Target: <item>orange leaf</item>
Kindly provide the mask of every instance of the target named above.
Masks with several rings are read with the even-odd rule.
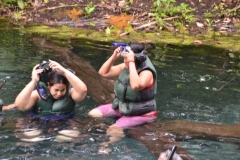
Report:
[[[82,16],[82,11],[81,10],[77,10],[74,8],[71,10],[66,11],[66,13],[68,16],[70,18],[75,21],[76,20],[78,19],[81,14]]]

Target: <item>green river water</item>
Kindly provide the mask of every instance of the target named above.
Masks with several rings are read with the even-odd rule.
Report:
[[[172,120],[185,120],[193,122],[200,122],[224,124],[235,124],[240,122],[240,82],[238,84],[240,72],[240,55],[228,49],[215,48],[210,46],[178,45],[155,43],[148,49],[150,58],[156,68],[158,76],[158,92],[156,97],[159,114],[157,120],[160,122]],[[132,160],[157,159],[154,155],[138,141],[130,138],[124,138],[120,141],[112,145],[113,152],[108,155],[97,155],[97,142],[91,141],[91,138],[100,139],[104,137],[103,135],[88,135],[89,139],[82,140],[77,146],[70,143],[56,143],[52,139],[43,142],[25,145],[15,134],[16,130],[13,125],[6,130],[0,127],[0,159],[49,159],[97,159]],[[11,77],[0,92],[0,98],[7,104],[12,103],[17,95],[30,80],[32,67],[41,60],[51,58],[53,54],[58,54],[50,50],[45,49],[33,43],[32,40],[33,35],[28,34],[12,28],[7,29],[3,25],[0,29],[0,84],[5,76]],[[190,153],[190,156],[197,160],[211,160],[240,159],[240,140],[235,139],[233,144],[220,140],[190,139],[179,143]],[[78,38],[70,41],[72,52],[80,57],[89,61],[97,71],[102,64],[112,52],[111,43],[106,42],[94,41]],[[97,105],[89,94],[86,99],[77,105],[75,118],[79,119],[83,119],[87,118],[87,112]],[[8,117],[7,122],[13,124],[23,116],[16,110],[10,110],[4,116],[4,118]],[[201,143],[207,144],[209,146],[200,146]],[[46,133],[47,136],[52,136]]]

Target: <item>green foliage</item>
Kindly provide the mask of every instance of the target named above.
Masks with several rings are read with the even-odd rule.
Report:
[[[17,20],[18,20],[22,18],[20,13],[18,12],[14,12],[13,18]]]
[[[226,13],[227,11],[224,7],[224,3],[220,3],[220,4],[214,6],[214,7],[211,12],[211,14],[212,12],[215,18],[220,17]]]
[[[125,0],[125,3],[128,3],[133,4],[133,0]]]
[[[211,29],[213,21],[214,20],[212,20],[208,18],[205,19],[208,29],[209,30],[213,29],[212,28]]]
[[[90,2],[88,6],[85,7],[85,10],[88,16],[89,16],[94,12],[96,7],[94,6],[92,2]]]
[[[207,18],[213,18],[215,15],[211,12],[207,11],[205,12],[204,13],[204,17]]]
[[[223,16],[226,17],[230,17],[234,16],[233,17],[239,14],[239,9],[238,11],[236,7],[232,9],[226,8],[224,7],[224,3],[221,3],[217,5],[215,4],[214,8],[210,11],[205,12],[204,15],[205,18],[219,18]]]
[[[96,25],[94,21],[92,21],[88,24],[90,24],[90,26],[96,26]]]
[[[236,24],[235,26],[240,29],[240,24]]]
[[[24,8],[24,4],[22,0],[0,0],[1,3],[8,4],[18,4],[19,8],[22,8],[20,9]]]
[[[176,0],[157,0],[153,3],[152,7],[152,11],[156,20],[158,20],[169,17],[173,17],[177,16],[178,18],[173,21],[174,25],[180,27],[181,27],[186,23],[193,23],[194,21],[194,16],[192,12],[195,10],[184,3],[182,3],[178,6],[175,6],[175,4]],[[158,24],[160,26],[166,22],[162,22]]]
[[[19,7],[19,8],[23,10],[24,8],[24,2],[22,0],[18,0],[17,3]]]
[[[23,0],[0,0],[0,3],[3,3],[9,5],[17,5],[22,11],[24,9],[26,4],[27,4],[27,2],[23,2]]]
[[[110,35],[111,33],[111,28],[109,27],[107,27],[105,31],[106,35]]]
[[[1,3],[16,3],[18,1],[16,0],[0,0]]]
[[[209,29],[212,25],[214,19],[217,19],[223,16],[226,17],[234,17],[238,15],[239,13],[239,9],[238,11],[236,7],[232,9],[226,8],[224,7],[224,3],[220,3],[217,5],[216,3],[212,10],[208,11],[207,10],[204,14],[205,20],[205,22],[207,25]]]

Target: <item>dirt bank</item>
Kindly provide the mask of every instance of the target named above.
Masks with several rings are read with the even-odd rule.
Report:
[[[104,31],[108,28],[113,29],[117,27],[119,34],[126,32],[127,28],[139,28],[138,31],[151,32],[157,32],[161,29],[166,29],[175,32],[179,32],[172,23],[168,23],[160,27],[155,22],[150,25],[145,25],[156,20],[153,15],[154,11],[152,9],[153,3],[157,0],[135,0],[129,1],[125,0],[94,0],[90,1],[86,0],[74,0],[70,1],[66,0],[53,0],[46,3],[42,0],[36,0],[29,5],[25,12],[18,12],[22,15],[20,21],[29,22],[51,26],[68,26],[80,28],[87,28],[94,29],[98,31]],[[195,23],[189,25],[185,25],[184,29],[189,31],[189,33],[193,35],[198,34],[203,34],[210,27],[216,31],[223,32],[228,35],[237,34],[239,30],[238,26],[240,22],[239,17],[240,19],[239,12],[240,4],[239,0],[178,0],[174,5],[179,5],[182,3],[186,4],[190,7],[196,9],[193,11]],[[12,17],[16,11],[16,6],[9,9],[6,8],[0,9],[0,15],[7,17]],[[211,14],[215,16],[210,19],[206,19],[206,13]],[[114,16],[120,16],[111,22],[108,20]],[[131,17],[125,17],[121,15],[127,15]]]

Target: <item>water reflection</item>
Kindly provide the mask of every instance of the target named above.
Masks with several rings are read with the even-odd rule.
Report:
[[[188,149],[189,152],[194,155],[195,156],[193,156],[195,160],[208,160],[227,159],[239,159],[240,155],[239,150],[239,144],[225,143],[220,143],[215,141],[198,139],[194,139],[186,142],[182,142],[181,144]]]
[[[171,120],[185,120],[195,122],[204,122],[234,124],[239,123],[239,97],[240,87],[238,83],[239,71],[239,58],[230,51],[204,46],[178,46],[162,44],[151,44],[149,49],[150,53],[149,55],[157,69],[158,75],[158,91],[157,100],[159,115],[157,121],[161,122]],[[52,127],[38,128],[32,134],[41,133],[32,137],[38,137],[44,139],[34,139],[41,142],[27,142],[22,140],[30,139],[23,134],[24,129],[33,129],[39,124],[33,123],[29,123],[29,120],[23,119],[21,114],[16,110],[5,112],[3,125],[0,129],[0,158],[19,159],[29,158],[38,159],[42,158],[61,159],[125,159],[157,159],[140,142],[127,137],[110,147],[114,151],[108,155],[98,155],[99,144],[103,142],[108,138],[98,125],[102,122],[97,119],[97,123],[83,123],[87,116],[87,112],[98,105],[89,94],[87,98],[76,106],[76,114],[74,119],[58,124]],[[43,59],[48,59],[59,53],[51,49],[47,49],[33,43],[30,36],[15,30],[10,29],[0,33],[1,38],[0,43],[0,81],[2,82],[5,76],[11,77],[0,91],[0,98],[4,100],[5,104],[12,103],[17,95],[30,79],[30,75],[32,67]],[[236,159],[239,157],[238,140],[232,141],[227,140],[221,137],[215,140],[211,140],[193,139],[189,136],[187,141],[181,141],[181,145],[188,150],[195,159],[221,159],[227,154]],[[71,40],[72,51],[77,55],[89,61],[97,71],[110,54],[112,50],[108,44],[101,42],[91,42],[84,40],[76,40]],[[64,135],[60,134],[62,130],[76,130],[81,132],[78,138],[67,139]],[[143,138],[155,139],[157,137],[149,132]],[[111,124],[112,119],[105,119],[102,123],[103,126]],[[203,143],[209,146],[204,146],[198,145]],[[53,141],[57,139],[62,142]]]
[[[210,117],[210,122],[221,123],[234,123],[239,120],[238,115],[236,120],[229,120],[229,116],[225,117],[223,109],[230,105],[238,105],[239,94],[235,91],[239,89],[238,78],[236,75],[237,69],[237,64],[238,58],[231,58],[226,50],[214,50],[210,48],[195,48],[190,51],[187,46],[185,48],[176,46],[177,54],[174,49],[166,52],[171,55],[177,55],[166,58],[167,66],[163,69],[159,69],[159,86],[158,92],[160,96],[157,97],[160,110],[162,110],[162,115],[159,116],[159,121],[175,119],[186,119],[192,121],[198,121],[209,122]],[[235,70],[230,72],[231,68],[235,68]],[[221,121],[219,121],[219,117],[221,114]],[[199,49],[198,53],[192,53],[197,51]],[[183,49],[180,51],[177,49]],[[237,108],[237,113],[239,113]]]

